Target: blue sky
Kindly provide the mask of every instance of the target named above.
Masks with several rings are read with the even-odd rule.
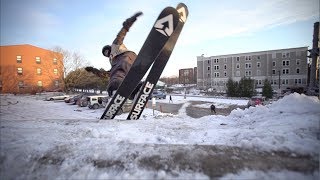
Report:
[[[71,51],[78,52],[94,66],[100,68],[111,69],[106,58],[101,55],[101,48],[105,45],[111,43],[120,29],[124,20],[139,10],[145,14],[139,18],[130,30],[124,42],[128,48],[138,53],[153,25],[156,18],[164,7],[171,6],[175,7],[179,2],[183,2],[189,7],[189,17],[186,23],[169,61],[162,75],[167,76],[178,75],[178,69],[196,67],[196,56],[203,54],[209,56],[287,48],[307,46],[312,46],[313,23],[319,20],[319,0],[231,0],[227,1],[209,0],[196,1],[192,0],[139,0],[135,1],[127,0],[34,0],[1,0],[1,45],[30,44],[48,49],[58,46]]]

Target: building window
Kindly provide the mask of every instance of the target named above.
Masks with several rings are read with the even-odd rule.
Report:
[[[58,75],[58,69],[54,69],[53,72],[55,75]]]
[[[37,68],[37,75],[41,75],[41,69],[39,68]]]
[[[260,60],[260,56],[257,56],[257,59]]]
[[[272,75],[275,75],[276,74],[276,70],[274,69],[272,69]]]
[[[224,67],[225,71],[227,69],[227,65],[225,63]]]
[[[274,68],[276,65],[276,61],[273,61],[272,64]]]
[[[290,53],[286,52],[284,53],[282,53],[282,57],[285,58],[289,58],[290,57]]]
[[[19,54],[19,56],[16,56],[17,63],[22,63],[22,58]]]
[[[236,76],[240,76],[240,71],[236,71]]]
[[[261,63],[259,62],[257,62],[257,68],[260,68],[261,67]]]
[[[262,80],[256,80],[256,85],[262,85]]]
[[[208,60],[207,63],[210,64],[210,60]]]
[[[41,58],[40,57],[36,57],[36,62],[37,64],[41,64]]]
[[[59,87],[59,81],[57,80],[55,80],[54,85],[55,83],[55,87]]]
[[[298,58],[296,61],[296,65],[300,65],[300,60]]]
[[[219,63],[219,59],[214,59],[214,63]]]
[[[37,83],[38,87],[42,87],[43,86],[42,81],[38,81]]]
[[[259,70],[257,70],[257,76],[261,76],[261,71]]]
[[[290,65],[290,61],[288,60],[284,60],[282,62],[284,67],[285,66],[289,66]]]
[[[227,73],[228,72],[224,71],[224,76],[227,77]]]
[[[25,87],[24,86],[24,82],[23,81],[19,81],[18,83],[18,87],[21,88]]]
[[[214,65],[214,70],[219,70],[219,65]]]
[[[209,74],[208,72],[207,77],[210,78],[210,73]]]
[[[247,56],[246,55],[245,60],[251,60],[251,56]]]
[[[300,73],[300,69],[298,67],[296,70],[297,75],[298,74]]]
[[[271,85],[276,85],[277,84],[277,80],[271,80]]]
[[[287,68],[283,69],[282,70],[282,74],[289,74],[289,69]]]
[[[210,71],[210,66],[209,67],[208,65],[207,70]]]
[[[302,79],[295,79],[295,84],[302,84]]]
[[[238,69],[240,69],[240,64],[238,62],[236,65],[237,70]]]
[[[289,84],[289,80],[287,79],[282,79],[282,84],[287,85]]]
[[[57,65],[57,59],[55,58],[53,58],[53,64]]]
[[[236,60],[239,61],[240,61],[240,57],[236,57]]]
[[[251,76],[251,71],[245,71],[245,76]]]
[[[251,63],[245,63],[245,69],[251,69]]]
[[[215,72],[214,75],[214,77],[220,77],[220,73],[219,72]]]
[[[18,75],[22,75],[23,73],[23,69],[21,68],[17,68],[17,71]]]

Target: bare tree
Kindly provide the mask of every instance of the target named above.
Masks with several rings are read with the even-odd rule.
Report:
[[[66,75],[72,71],[85,67],[90,65],[89,61],[83,57],[80,53],[76,52],[71,52],[62,48],[58,46],[55,47],[51,50],[62,55],[62,58],[58,60],[60,60],[63,64],[64,72],[64,77],[66,77]]]
[[[71,52],[62,48],[58,46],[57,46],[53,48],[52,49],[49,55],[48,53],[49,58],[53,59],[54,57],[57,61],[57,64],[61,65],[59,72],[64,74],[60,76],[59,75],[59,79],[57,79],[57,76],[52,73],[47,73],[47,74],[52,80],[52,86],[54,86],[55,81],[57,81],[61,82],[65,86],[65,90],[68,90],[69,85],[66,81],[66,79],[65,79],[70,72],[77,70],[90,65],[88,61],[81,54],[77,52]],[[52,71],[52,68],[50,68],[51,64],[43,71]]]

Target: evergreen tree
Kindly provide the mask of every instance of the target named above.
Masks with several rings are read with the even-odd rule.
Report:
[[[236,89],[237,91],[235,83],[231,78],[229,78],[227,83],[226,86],[227,90],[226,88],[227,94],[229,97],[235,97],[236,95]]]
[[[262,91],[262,95],[266,97],[267,99],[272,98],[273,94],[273,92],[272,87],[270,83],[267,79],[264,81],[264,85]]]
[[[240,81],[238,87],[239,85],[238,92],[239,90],[239,95],[237,96],[242,97],[251,97],[255,95],[254,82],[254,80],[250,78],[243,77]]]

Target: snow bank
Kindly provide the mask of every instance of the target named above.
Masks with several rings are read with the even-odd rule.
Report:
[[[265,106],[251,107],[245,110],[237,109],[231,112],[229,116],[230,120],[235,121],[234,125],[243,130],[238,132],[237,136],[238,140],[237,144],[243,146],[259,148],[270,150],[289,150],[304,153],[318,153],[320,148],[319,138],[320,139],[319,129],[320,117],[320,100],[316,97],[310,97],[303,94],[293,93],[269,105]]]
[[[1,148],[2,170],[12,177],[22,173],[18,178],[25,179],[39,178],[44,174],[49,177],[59,173],[58,178],[127,178],[131,175],[137,178],[191,178],[208,178],[203,174],[197,174],[193,172],[177,171],[178,176],[173,176],[162,170],[154,172],[138,169],[126,155],[132,156],[136,153],[130,150],[135,149],[142,160],[141,152],[147,157],[159,156],[153,150],[152,145],[165,145],[171,147],[173,153],[176,145],[193,146],[200,145],[238,147],[253,150],[260,150],[269,152],[278,151],[283,151],[292,155],[299,154],[309,155],[315,159],[319,159],[320,139],[319,127],[320,121],[320,101],[316,98],[298,94],[291,94],[267,106],[260,106],[233,110],[229,116],[212,115],[196,119],[189,117],[186,112],[191,100],[237,104],[246,104],[244,100],[235,101],[223,99],[191,98],[184,99],[174,95],[173,100],[177,100],[184,104],[177,115],[167,114],[147,109],[143,112],[141,120],[134,121],[98,120],[104,109],[91,110],[86,107],[82,108],[61,102],[44,101],[42,96],[17,96],[9,95],[1,96]],[[266,179],[276,177],[296,177],[295,173],[283,171],[277,172],[242,171],[237,174],[228,174],[225,179],[237,177],[261,177]],[[103,166],[121,161],[120,165],[130,170],[114,170],[105,171],[92,164],[104,162]],[[299,173],[297,177],[310,178],[319,177],[319,172],[307,176]],[[116,117],[125,119],[127,114]],[[160,154],[165,158],[169,154]],[[33,170],[40,174],[32,174]],[[151,147],[146,149],[146,145]]]

